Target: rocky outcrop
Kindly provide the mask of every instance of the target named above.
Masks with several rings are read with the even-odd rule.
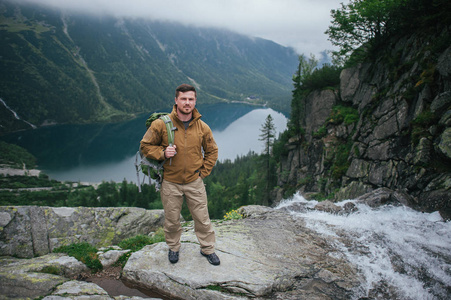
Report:
[[[97,208],[79,207],[75,208],[63,207],[12,206],[2,206],[0,210],[0,256],[12,256],[25,258],[46,255],[59,246],[82,242],[87,242],[97,247],[108,246],[127,238],[142,234],[146,235],[162,226],[164,218],[164,210],[149,210],[128,207],[120,208]]]
[[[300,191],[307,195],[311,193],[320,193],[322,197],[338,200],[354,198],[382,187],[409,195],[405,199],[408,205],[416,209],[426,211],[439,211],[446,218],[451,218],[451,49],[449,45],[450,27],[429,34],[417,33],[397,39],[382,51],[374,63],[363,63],[342,71],[339,91],[314,92],[304,99],[304,134],[290,139],[287,146],[290,151],[281,160],[278,187],[285,187],[277,193],[279,202],[284,195],[284,191]],[[338,106],[352,108],[359,117],[347,122],[335,119],[333,108]],[[323,132],[318,132],[321,127]]]
[[[288,213],[258,206],[249,206],[241,208],[240,212],[247,217],[243,220],[229,221],[214,224],[217,237],[216,252],[222,261],[220,266],[211,266],[199,252],[199,246],[192,228],[187,228],[182,237],[183,241],[178,264],[171,264],[167,258],[168,247],[163,243],[152,245],[132,254],[123,271],[123,279],[132,284],[157,291],[165,294],[172,299],[244,299],[248,298],[267,299],[328,299],[332,294],[334,299],[351,299],[359,285],[360,278],[354,266],[339,255],[332,241],[326,239],[308,229],[302,220],[295,220]]]
[[[147,246],[131,255],[122,272],[122,280],[130,287],[135,287],[164,295],[169,299],[319,299],[350,299],[357,296],[362,277],[353,264],[349,262],[336,246],[335,238],[326,238],[308,228],[302,219],[292,217],[291,213],[260,206],[248,206],[240,208],[240,213],[246,217],[240,220],[216,221],[214,225],[217,235],[216,252],[221,260],[221,265],[217,266],[210,265],[200,253],[200,249],[192,224],[188,222],[182,235],[182,244],[179,263],[171,264],[167,257],[168,249],[166,243],[159,243]],[[48,254],[41,257],[29,259],[23,259],[7,257],[0,258],[0,299],[42,298],[47,300],[56,299],[75,299],[79,297],[98,299],[112,299],[105,290],[94,284],[75,280],[86,268],[83,264],[63,254]],[[117,247],[107,247],[113,249],[104,253],[104,257],[114,257],[117,251]],[[113,297],[118,300],[125,297]],[[110,251],[113,255],[105,255]]]

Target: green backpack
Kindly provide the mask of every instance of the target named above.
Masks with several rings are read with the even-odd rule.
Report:
[[[137,172],[137,176],[139,192],[141,192],[141,188],[140,173],[144,173],[143,184],[147,175],[149,178],[149,184],[155,184],[156,191],[159,191],[163,177],[163,166],[167,159],[160,161],[151,159],[146,157],[138,150],[136,154],[135,161],[135,167]],[[155,112],[151,114],[149,118],[146,121],[146,127],[149,128],[152,122],[158,119],[162,119],[165,123],[168,136],[168,143],[171,147],[174,142],[174,131],[177,129],[173,125],[168,113]]]

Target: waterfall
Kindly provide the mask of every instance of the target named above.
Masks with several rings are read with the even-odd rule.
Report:
[[[333,243],[343,257],[355,265],[363,276],[364,280],[361,284],[358,296],[379,299],[450,299],[451,291],[451,222],[444,222],[438,212],[430,213],[422,213],[404,206],[393,206],[389,205],[373,208],[353,200],[347,200],[335,204],[341,207],[348,202],[353,202],[359,210],[348,214],[332,214],[312,209],[319,202],[314,200],[308,201],[300,195],[296,195],[291,199],[282,201],[277,208],[289,211],[294,217],[303,219],[309,228],[319,233]]]
[[[34,125],[30,123],[25,120],[21,119],[16,112],[9,107],[4,101],[4,100],[0,98],[0,102],[5,106],[5,108],[11,112],[17,120],[20,120],[31,126],[34,129],[38,128]]]

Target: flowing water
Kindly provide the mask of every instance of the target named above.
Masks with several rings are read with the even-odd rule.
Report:
[[[422,213],[403,206],[383,206],[379,208],[373,208],[353,200],[347,200],[335,204],[342,206],[348,202],[352,202],[357,206],[358,211],[345,215],[332,214],[312,209],[319,202],[305,200],[302,196],[296,195],[291,199],[283,201],[277,208],[290,211],[293,216],[304,219],[309,228],[319,233],[333,242],[345,258],[357,266],[364,279],[357,294],[357,298],[386,299],[451,299],[451,222],[444,222],[438,212],[430,213]]]

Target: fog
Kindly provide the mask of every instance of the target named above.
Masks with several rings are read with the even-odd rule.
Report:
[[[148,18],[154,20],[179,22],[185,25],[222,28],[250,36],[264,38],[285,46],[294,48],[299,54],[309,55],[314,54],[318,59],[323,50],[334,50],[324,33],[330,24],[331,19],[330,10],[340,8],[340,3],[347,1],[339,0],[243,0],[168,0],[164,1],[158,0],[69,0],[18,0],[14,2],[32,2],[46,5],[69,11],[73,11],[94,14],[106,14],[119,17],[138,18]]]

